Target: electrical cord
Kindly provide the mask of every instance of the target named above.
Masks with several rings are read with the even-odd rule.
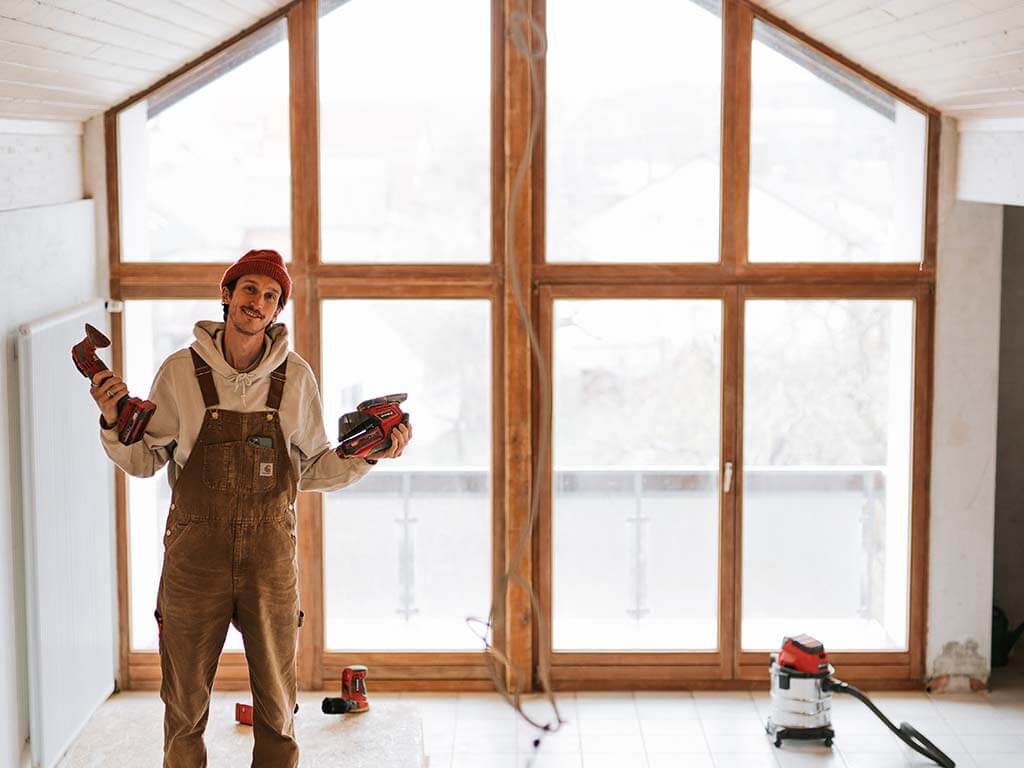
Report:
[[[526,330],[537,376],[540,401],[537,449],[534,465],[528,517],[495,590],[495,595],[486,623],[474,618],[467,618],[469,626],[482,625],[483,631],[477,633],[485,645],[485,663],[495,689],[525,721],[545,734],[557,732],[564,723],[552,690],[549,673],[545,665],[539,665],[537,678],[554,714],[554,721],[544,722],[527,714],[522,708],[521,695],[530,679],[530,673],[521,669],[502,651],[494,646],[488,636],[505,626],[506,601],[510,586],[515,583],[526,593],[542,643],[547,636],[546,621],[537,596],[531,584],[518,571],[530,544],[539,514],[540,497],[537,480],[547,461],[551,412],[550,374],[542,355],[539,334],[531,319],[524,297],[518,268],[515,262],[515,226],[518,201],[539,134],[543,105],[539,86],[538,64],[546,55],[547,43],[544,31],[530,13],[519,9],[518,2],[511,12],[509,36],[516,51],[527,59],[531,100],[531,118],[523,153],[516,167],[505,204],[505,273],[522,323]],[[503,670],[507,670],[512,682],[507,686]],[[541,742],[539,736],[532,744],[538,749]]]
[[[830,678],[823,684],[823,689],[837,693],[849,694],[863,703],[898,737],[912,749],[944,768],[955,768],[955,762],[907,722],[902,722],[898,728],[875,706],[865,694],[855,687],[834,678]]]

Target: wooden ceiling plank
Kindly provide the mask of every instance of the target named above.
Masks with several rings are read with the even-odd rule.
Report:
[[[173,61],[157,60],[145,53],[126,49],[115,45],[102,45],[91,54],[91,58],[114,64],[121,64],[147,70],[148,74],[145,81],[150,81],[171,70],[181,62]]]
[[[937,63],[947,63],[958,60],[968,61],[987,58],[998,55],[1018,52],[1024,50],[1024,28],[954,44],[933,45],[927,49],[890,60],[880,62],[880,66],[900,72],[903,76],[910,77],[919,70],[929,70]]]
[[[36,68],[97,79],[113,84],[119,84],[129,89],[136,89],[153,75],[147,70],[139,70],[79,56],[35,47],[0,41],[0,62]]]
[[[864,50],[870,47],[885,45],[909,37],[933,40],[931,32],[967,22],[978,17],[981,12],[959,0],[892,22],[890,24],[854,33],[841,40],[843,47],[851,51]]]
[[[956,43],[993,35],[1001,34],[1024,27],[1024,6],[1018,5],[999,11],[978,16],[971,20],[958,25],[952,25],[929,31],[929,36],[941,43]]]
[[[0,113],[6,118],[24,117],[34,119],[48,119],[84,121],[97,112],[93,109],[40,101],[17,99],[11,99],[0,95]]]
[[[1016,104],[1024,104],[1024,88],[1018,87],[997,92],[981,93],[973,95],[968,95],[952,100],[944,102],[940,105],[943,111],[951,111],[974,110],[982,108],[1005,106]]]
[[[927,90],[929,86],[986,76],[1016,73],[1019,77],[1024,71],[1024,51],[1019,53],[973,60],[937,62],[930,68],[922,71],[914,79],[920,90]]]
[[[789,19],[795,18],[796,15],[819,9],[825,6],[832,4],[835,0],[783,0],[774,4],[780,14]]]
[[[285,4],[284,2],[272,2],[272,0],[225,0],[228,4],[251,14],[253,22],[254,21],[274,11],[281,6]]]
[[[856,0],[834,0],[791,18],[799,20],[792,23],[798,23],[805,28],[819,29],[827,25],[839,22],[854,16],[869,7],[868,3]],[[785,14],[785,10],[780,11]]]
[[[59,88],[17,83],[0,80],[0,89],[4,96],[15,99],[27,99],[78,107],[94,112],[103,111],[109,100],[102,95],[95,95]]]
[[[972,109],[960,109],[953,111],[943,112],[947,116],[959,119],[966,119],[975,120],[979,118],[1020,118],[1024,113],[1024,104],[1011,104],[1007,105],[987,105]]]
[[[221,21],[235,29],[244,28],[256,20],[249,12],[240,9],[222,0],[171,0],[169,1],[189,9],[195,12],[210,16]]]
[[[912,56],[928,54],[936,48],[936,42],[923,34],[906,36],[895,40],[884,40],[877,45],[872,45],[856,51],[856,55],[867,61],[872,61],[876,67],[890,66],[890,62],[898,62]]]
[[[0,8],[0,17],[11,19],[19,19],[23,16],[35,10],[36,4],[35,0],[6,0]]]
[[[937,87],[928,89],[937,102],[947,102],[976,93],[1005,92],[1022,86],[1022,74],[1018,73],[1004,73],[974,78],[964,78],[952,80]]]
[[[0,16],[0,41],[7,41],[36,46],[40,48],[55,50],[60,52],[83,56],[88,56],[100,46],[94,41],[52,30]]]
[[[1019,5],[1020,0],[970,0],[971,4],[985,11],[992,12]]]
[[[211,3],[197,3],[194,8],[174,0],[129,0],[139,11],[165,18],[169,21],[187,28],[204,32],[216,42],[229,37],[237,31],[237,24],[208,12]],[[122,0],[109,0],[114,3],[122,5]]]
[[[73,7],[74,0],[40,0],[47,4],[79,15],[84,18],[118,27],[133,33],[192,49],[213,46],[218,40],[200,25],[199,28],[180,24],[168,19],[153,2],[136,2],[130,5],[114,0],[94,0],[83,10],[75,11]]]
[[[893,16],[878,8],[868,8],[856,14],[820,27],[818,31],[823,41],[829,39],[840,41],[845,45],[849,39],[857,35],[891,28],[896,22]]]
[[[109,22],[95,19],[78,13],[47,5],[38,5],[34,11],[22,17],[22,21],[92,41],[100,45],[115,46],[146,55],[165,66],[189,57],[193,51],[187,46],[162,40],[140,31],[128,29]]]
[[[0,80],[75,90],[107,96],[116,96],[131,88],[133,84],[71,72],[61,71],[54,68],[10,63],[0,59]]]
[[[879,5],[880,8],[898,19],[906,18],[934,8],[935,6],[935,0],[886,0]]]

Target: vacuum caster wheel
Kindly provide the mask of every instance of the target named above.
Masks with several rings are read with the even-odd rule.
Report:
[[[824,746],[828,748],[831,748],[833,744],[833,740],[831,737],[827,737],[824,742]]]
[[[774,743],[775,748],[780,748],[782,743],[782,741],[781,737],[777,736],[776,737]]]

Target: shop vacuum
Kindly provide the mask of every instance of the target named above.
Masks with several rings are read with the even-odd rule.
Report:
[[[826,747],[831,747],[835,734],[831,722],[832,693],[852,695],[863,703],[898,737],[912,749],[944,768],[955,768],[955,762],[907,722],[902,722],[898,728],[858,689],[834,677],[834,669],[822,644],[808,634],[785,638],[780,651],[770,655],[771,685],[771,714],[766,725],[767,732],[774,737],[774,745],[779,748],[785,739],[804,740],[823,740]]]

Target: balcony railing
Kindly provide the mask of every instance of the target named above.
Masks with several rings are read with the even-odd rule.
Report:
[[[593,499],[593,503],[621,505],[629,559],[628,573],[630,602],[623,611],[638,623],[651,612],[648,600],[651,566],[647,556],[652,518],[644,507],[655,500],[669,497],[710,496],[717,492],[718,470],[704,467],[669,468],[651,467],[616,468],[578,467],[559,468],[554,474],[555,498]],[[746,467],[742,486],[747,497],[770,495],[826,494],[846,512],[856,508],[860,529],[861,556],[858,615],[865,618],[878,612],[880,563],[884,566],[885,543],[880,534],[880,517],[884,517],[885,468],[880,466],[834,466],[826,467]],[[417,615],[416,553],[416,500],[489,496],[489,471],[479,468],[380,468],[343,493],[354,500],[366,496],[395,498],[400,506],[395,518],[398,552],[398,592],[394,613],[408,621]]]

